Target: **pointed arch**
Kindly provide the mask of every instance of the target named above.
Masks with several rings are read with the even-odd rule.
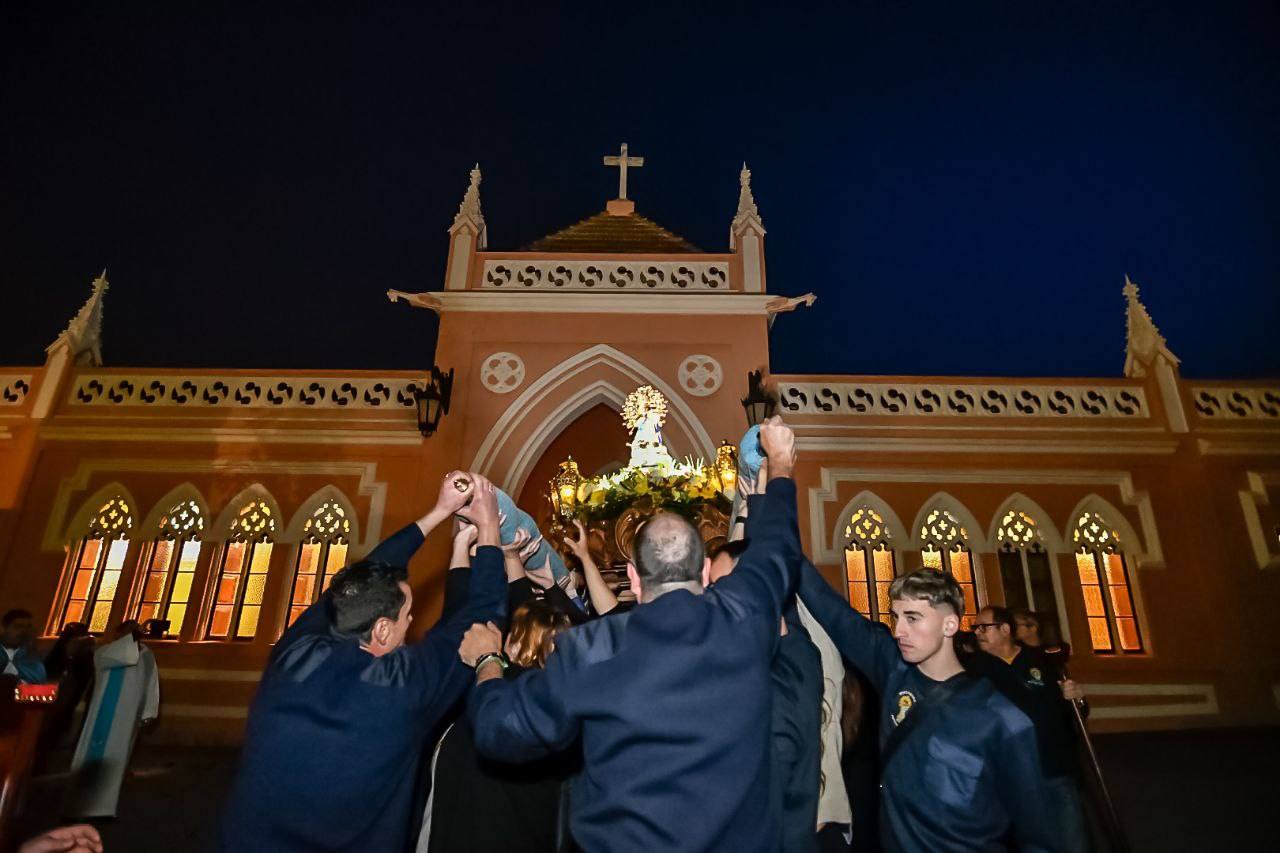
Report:
[[[851,541],[845,530],[853,513],[859,508],[865,506],[875,510],[883,519],[889,531],[894,550],[905,548],[910,541],[910,532],[901,522],[896,513],[890,505],[870,490],[861,491],[841,509],[834,522],[831,541],[832,552],[839,554],[843,552]]]
[[[303,537],[304,527],[316,510],[329,501],[333,501],[344,510],[351,526],[348,538],[352,544],[360,542],[360,529],[358,517],[354,505],[341,489],[329,483],[316,491],[303,502],[277,540],[284,543],[298,543]]]
[[[145,541],[130,601],[129,615],[141,623],[154,619],[169,622],[166,638],[181,637],[195,589],[195,576],[204,545],[203,540],[211,522],[208,506],[199,490],[189,481],[172,489],[157,501],[140,528],[139,538]],[[188,509],[191,505],[195,506],[199,516],[193,516]],[[171,516],[176,508],[179,515]]]
[[[194,501],[208,525],[212,519],[208,504],[197,487],[192,482],[185,482],[170,490],[155,503],[138,529],[138,538],[153,539],[160,534],[161,520],[178,504],[187,500]]]
[[[61,537],[64,544],[83,538],[89,531],[97,512],[110,500],[117,497],[123,498],[129,509],[134,523],[130,532],[130,536],[136,536],[138,505],[131,492],[122,484],[116,480],[99,488],[83,502],[68,524]]]
[[[1012,510],[1019,510],[1034,518],[1043,546],[1049,551],[1059,553],[1070,549],[1065,547],[1063,538],[1053,522],[1051,515],[1036,502],[1020,492],[1015,492],[1006,499],[995,512],[987,531],[987,541],[993,550],[998,549],[1000,544],[997,534],[1005,515]]]
[[[917,549],[924,547],[925,539],[921,533],[930,512],[937,508],[947,510],[959,522],[965,533],[965,540],[969,549],[974,552],[985,552],[989,549],[984,529],[966,506],[952,495],[944,491],[939,491],[925,501],[913,522],[910,534],[911,547]]]
[[[1095,493],[1090,493],[1079,501],[1068,517],[1067,522],[1062,529],[1065,550],[1071,551],[1075,550],[1070,537],[1080,517],[1087,512],[1095,512],[1106,520],[1118,535],[1120,548],[1139,559],[1146,553],[1143,541],[1137,531],[1130,523],[1126,516],[1115,506],[1104,498]]]
[[[1082,499],[1073,510],[1064,529],[1067,541],[1074,556],[1091,644],[1095,654],[1103,655],[1144,653],[1150,651],[1150,631],[1137,570],[1144,552],[1142,540],[1122,512],[1101,496],[1091,493]],[[1088,516],[1094,516],[1103,523],[1091,529],[1080,529],[1083,534],[1078,541],[1076,535],[1079,521]]]
[[[843,555],[843,567],[850,606],[867,618],[891,625],[889,590],[900,565],[899,550],[909,539],[909,535],[891,507],[872,492],[864,490],[854,497],[841,511],[834,524],[832,550]]]
[[[491,477],[509,494],[519,494],[529,470],[558,432],[593,405],[605,403],[620,412],[625,395],[620,387],[651,385],[668,398],[670,425],[678,428],[670,433],[682,433],[687,445],[676,450],[710,459],[714,457],[715,445],[697,417],[679,393],[643,363],[607,344],[599,344],[584,350],[554,366],[526,388],[510,405],[489,431],[473,459],[471,469]],[[602,378],[575,393],[567,394],[574,378],[597,367],[603,367],[617,378]],[[535,429],[530,429],[526,422],[531,411],[546,402],[566,397]],[[503,471],[503,449],[514,438],[519,438],[520,450]],[[522,433],[533,432],[532,440],[524,440]],[[535,452],[530,446],[534,444],[541,444]]]
[[[49,633],[56,633],[69,623],[84,622],[94,634],[105,632],[120,584],[131,540],[136,536],[138,504],[130,492],[119,482],[111,482],[98,489],[84,501],[64,532],[63,540],[66,550],[66,560],[48,623]]]
[[[996,553],[996,564],[1004,594],[1004,602],[1007,607],[1025,607],[1053,620],[1063,641],[1069,643],[1071,638],[1058,555],[1070,552],[1048,513],[1036,502],[1020,492],[1015,492],[1000,505],[993,516],[987,536],[991,548]],[[999,533],[1009,513],[1022,513],[1029,517],[1034,526],[1034,539],[1017,543],[1001,541]]]
[[[230,535],[238,513],[245,505],[260,499],[270,510],[277,523],[276,539],[283,529],[283,515],[277,502],[266,487],[259,483],[253,483],[242,490],[230,499],[210,529],[207,536],[208,541],[219,542],[226,540]]]

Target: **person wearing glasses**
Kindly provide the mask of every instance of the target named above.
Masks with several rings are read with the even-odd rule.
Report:
[[[969,669],[990,679],[1000,691],[1033,720],[1036,730],[1037,742],[1047,786],[1050,792],[1049,805],[1058,828],[1058,836],[1064,852],[1089,850],[1079,785],[1080,767],[1071,701],[1083,698],[1083,690],[1077,683],[1064,677],[1058,664],[1040,649],[1023,645],[1016,640],[1017,627],[1013,612],[1002,606],[986,606],[980,611],[973,629],[982,653],[968,663]]]

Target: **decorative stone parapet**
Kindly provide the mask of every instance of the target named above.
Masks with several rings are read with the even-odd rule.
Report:
[[[1223,419],[1280,420],[1280,388],[1250,387],[1214,387],[1196,386],[1191,389],[1193,404],[1198,415],[1205,419]]]
[[[1145,418],[1149,413],[1142,386],[1100,386],[878,382],[794,382],[778,379],[781,406],[785,411],[810,415],[845,415],[942,417]]]
[[[136,406],[200,408],[363,409],[413,407],[416,381],[395,377],[213,376],[85,374],[76,377],[67,402],[73,406]]]
[[[729,291],[729,265],[727,261],[664,261],[538,260],[513,258],[485,260],[481,282],[481,289],[554,291],[558,290],[637,291],[653,290],[674,291]]]
[[[24,403],[31,389],[33,377],[31,374],[14,375],[10,374],[2,374],[0,378],[0,406],[19,406]]]

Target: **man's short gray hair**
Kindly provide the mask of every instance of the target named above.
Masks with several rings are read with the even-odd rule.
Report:
[[[701,582],[705,556],[702,540],[696,528],[686,519],[671,512],[659,512],[641,526],[635,538],[633,547],[634,561],[642,586],[647,589],[675,583]]]

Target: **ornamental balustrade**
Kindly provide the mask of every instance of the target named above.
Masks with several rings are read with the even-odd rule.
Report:
[[[1280,420],[1280,388],[1244,387],[1216,387],[1194,386],[1192,390],[1192,399],[1195,410],[1202,419],[1223,420],[1254,420],[1275,421]]]
[[[201,408],[224,407],[299,409],[389,409],[413,407],[417,382],[402,378],[294,377],[249,376],[245,377],[203,377],[155,375],[89,375],[78,376],[72,386],[68,402],[73,406],[141,406]]]
[[[727,261],[590,261],[498,259],[484,261],[481,289],[555,291],[559,290],[638,291],[652,290],[673,291],[729,291],[729,265]]]
[[[810,415],[840,415],[953,417],[1144,418],[1150,415],[1143,388],[1136,386],[1096,386],[867,382],[792,382],[779,380],[778,387],[781,408],[786,412]]]
[[[0,375],[0,406],[18,406],[24,403],[30,391],[33,377],[30,373],[22,375]]]

